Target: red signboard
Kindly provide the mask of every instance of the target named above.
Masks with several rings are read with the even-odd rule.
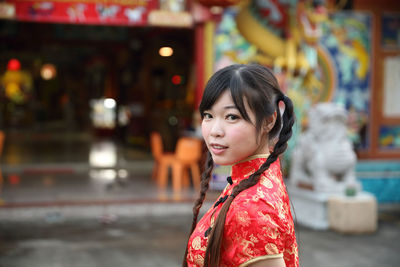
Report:
[[[5,2],[15,5],[15,19],[26,21],[51,22],[67,23],[90,24],[139,25],[147,25],[148,14],[153,10],[158,9],[159,5],[158,0],[54,0],[50,1],[40,0],[9,0]]]

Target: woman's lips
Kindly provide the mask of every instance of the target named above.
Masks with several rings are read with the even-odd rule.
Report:
[[[217,155],[222,153],[229,147],[218,144],[210,144],[210,147],[213,154]]]

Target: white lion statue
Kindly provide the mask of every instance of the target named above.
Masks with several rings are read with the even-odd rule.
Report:
[[[356,156],[353,150],[352,144],[348,138],[346,133],[347,131],[346,127],[347,113],[345,109],[333,103],[319,103],[309,110],[309,126],[307,130],[300,135],[298,143],[293,151],[290,173],[290,183],[295,186],[304,185],[312,188],[316,191],[321,192],[344,193],[346,189],[352,188],[357,191],[361,190],[361,186],[356,180],[355,172]]]

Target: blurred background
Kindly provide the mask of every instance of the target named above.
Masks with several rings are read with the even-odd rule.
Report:
[[[0,0],[0,266],[179,266],[184,252],[191,219],[192,204],[197,195],[198,173],[202,171],[203,145],[199,134],[200,120],[197,110],[206,81],[216,70],[233,63],[256,63],[271,67],[278,78],[281,88],[294,102],[297,120],[289,147],[282,160],[285,180],[289,181],[293,152],[302,133],[308,129],[308,111],[318,103],[330,102],[346,110],[346,135],[358,160],[354,167],[357,181],[373,200],[371,229],[336,227],[328,226],[321,229],[297,223],[301,266],[397,266],[399,261],[400,213],[400,62],[400,3],[396,0],[127,0],[70,0]],[[211,188],[202,211],[210,207],[226,183],[229,168],[215,166]],[[186,170],[177,176],[167,170],[177,161]]]

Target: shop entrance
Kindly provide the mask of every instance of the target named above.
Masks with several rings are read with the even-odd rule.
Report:
[[[166,149],[172,149],[179,134],[190,126],[194,105],[194,77],[193,72],[194,34],[192,29],[79,25],[34,23],[7,21],[0,21],[0,75],[4,78],[10,59],[17,59],[20,63],[20,72],[28,77],[29,82],[20,87],[20,95],[16,96],[10,88],[7,92],[6,84],[1,84],[0,97],[0,129],[13,130],[89,132],[94,135],[105,135],[113,137],[129,145],[147,148],[149,131],[156,130],[162,132],[165,139]],[[170,56],[161,56],[159,50],[164,47],[173,51]],[[114,115],[107,118],[107,114],[101,111],[105,107],[111,107]],[[45,76],[46,71],[53,74],[49,77]]]

